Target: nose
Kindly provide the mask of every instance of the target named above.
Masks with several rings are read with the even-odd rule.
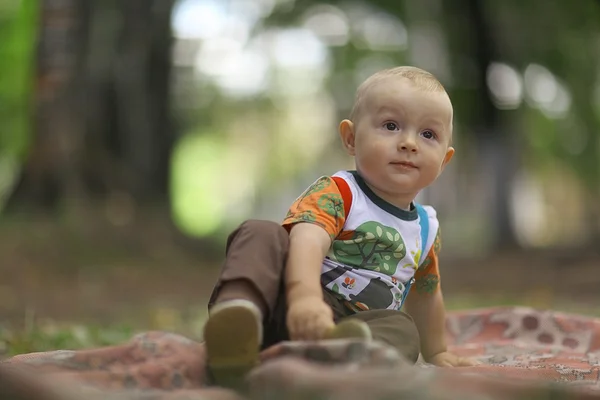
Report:
[[[398,142],[398,149],[402,151],[407,151],[415,153],[417,152],[417,144],[415,135],[411,134],[413,133],[407,133],[400,135],[400,138]]]

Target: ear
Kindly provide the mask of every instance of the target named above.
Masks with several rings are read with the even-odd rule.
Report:
[[[448,148],[440,169],[440,172],[443,171],[446,166],[450,161],[452,159],[455,152],[455,149],[452,147],[448,147]]]
[[[355,140],[354,123],[348,119],[344,119],[339,126],[339,134],[344,148],[348,154],[354,156],[355,154]]]

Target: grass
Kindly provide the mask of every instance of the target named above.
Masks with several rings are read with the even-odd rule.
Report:
[[[65,321],[43,320],[36,320],[32,315],[27,315],[22,323],[17,325],[0,325],[0,357],[3,358],[26,353],[57,350],[73,350],[100,347],[121,344],[130,340],[136,333],[154,330],[174,332],[200,341],[202,329],[207,314],[201,309],[190,309],[182,311],[164,307],[138,313],[137,317],[123,319],[110,324],[69,322]]]
[[[128,340],[135,331],[130,327],[117,325],[108,327],[104,327],[73,324],[65,324],[61,325],[49,322],[37,324],[28,329],[12,329],[4,328],[0,333],[1,343],[0,351],[3,351],[4,355],[9,357],[14,355],[42,351],[47,351],[63,349],[78,349],[99,347],[122,343]]]
[[[202,329],[206,316],[204,308],[182,310],[166,307],[161,307],[136,313],[136,318],[123,318],[111,324],[64,322],[49,320],[38,320],[32,315],[26,315],[23,322],[17,326],[0,326],[0,356],[5,357],[32,352],[58,350],[73,350],[114,345],[124,343],[137,333],[150,330],[160,330],[174,332],[200,341]],[[547,308],[593,316],[600,316],[600,307],[589,304],[578,304],[561,301],[560,305],[544,304],[543,298],[505,296],[499,295],[465,295],[448,299],[447,306],[449,311],[484,307],[521,305],[542,308]]]
[[[62,349],[78,349],[119,344],[127,341],[137,332],[156,330],[170,331],[198,339],[206,312],[206,299],[215,281],[216,268],[212,263],[212,252],[205,253],[201,242],[193,242],[193,246],[179,235],[160,213],[140,212],[139,221],[130,226],[113,226],[102,218],[102,210],[89,210],[90,216],[79,221],[67,216],[51,216],[29,215],[3,216],[0,225],[0,276],[4,276],[0,283],[0,358],[26,353]],[[199,306],[190,307],[191,302]]]

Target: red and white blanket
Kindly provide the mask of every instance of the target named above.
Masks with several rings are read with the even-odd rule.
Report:
[[[249,377],[249,398],[305,399],[318,394],[318,398],[373,399],[379,398],[412,399],[600,399],[600,319],[520,307],[510,307],[453,312],[448,315],[447,328],[452,350],[459,354],[478,358],[483,365],[467,368],[443,369],[422,364],[415,366],[409,365],[388,348],[380,344],[345,341],[326,341],[315,343],[283,343],[265,351],[262,362]],[[65,350],[19,355],[0,363],[0,398],[10,392],[22,394],[26,391],[29,399],[63,399],[80,398],[83,390],[87,397],[131,399],[227,399],[242,396],[226,390],[207,386],[205,378],[203,344],[178,335],[164,332],[147,332],[135,336],[129,342],[110,347],[75,351]]]

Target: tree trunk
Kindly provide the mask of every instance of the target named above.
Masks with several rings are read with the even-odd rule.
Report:
[[[444,3],[450,15],[455,17],[455,26],[450,31],[460,32],[451,36],[455,49],[450,52],[459,56],[461,51],[465,52],[468,59],[475,61],[474,70],[476,81],[469,77],[471,89],[467,89],[468,93],[468,124],[474,133],[474,146],[478,155],[479,170],[483,184],[482,188],[486,193],[489,228],[492,232],[492,247],[496,250],[505,250],[519,247],[510,212],[511,186],[517,172],[518,159],[509,125],[500,115],[500,111],[492,102],[487,85],[487,71],[491,63],[499,59],[499,52],[496,41],[483,9],[485,1],[477,0],[466,0],[462,2]],[[455,66],[455,73],[460,74],[462,66]]]
[[[34,205],[38,208],[55,208],[62,195],[73,182],[69,181],[68,167],[74,147],[78,146],[78,138],[76,132],[81,126],[81,114],[71,107],[80,103],[74,100],[74,85],[78,78],[82,40],[82,28],[81,11],[76,1],[55,1],[49,0],[41,3],[37,55],[36,91],[33,95],[34,109],[33,121],[34,139],[20,180],[7,205],[8,210]]]
[[[167,197],[169,159],[174,137],[171,129],[169,98],[170,52],[171,47],[170,16],[174,0],[131,0],[124,2],[113,0],[95,0],[87,2],[72,0],[42,0],[41,7],[35,101],[34,139],[21,179],[7,206],[8,211],[24,208],[55,212],[58,206],[69,206],[72,201],[102,199],[116,191],[128,193],[138,202],[164,202]]]

